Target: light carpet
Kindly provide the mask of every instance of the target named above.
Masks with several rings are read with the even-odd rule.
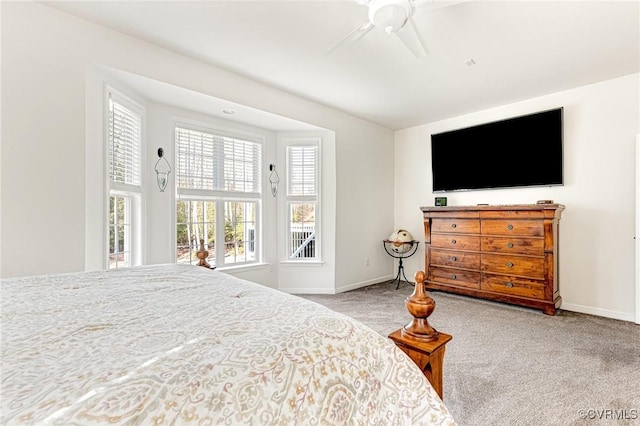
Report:
[[[575,425],[640,425],[640,326],[633,323],[560,310],[553,316],[544,315],[541,311],[440,292],[429,292],[437,307],[428,322],[437,329],[450,335],[454,338],[447,344],[444,362],[444,400],[459,425],[530,425],[534,426]],[[413,292],[413,287],[403,282],[397,291],[394,283],[382,283],[335,295],[306,295],[302,296],[355,318],[385,336],[406,324],[411,320],[403,301]]]

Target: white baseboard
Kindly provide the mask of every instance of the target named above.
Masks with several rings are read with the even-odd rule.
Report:
[[[384,275],[386,276],[379,277],[372,279],[339,287],[332,291],[331,289],[323,288],[298,288],[294,287],[286,288],[279,288],[281,291],[292,294],[336,294],[368,286],[374,284],[380,283],[386,281],[390,281],[395,277],[392,275]]]
[[[336,294],[336,292],[331,289],[323,288],[298,288],[294,287],[288,288],[280,288],[279,286],[278,290],[287,293],[296,295],[297,294]]]
[[[387,281],[391,281],[394,277],[394,275],[388,275],[380,277],[364,281],[343,286],[336,288],[336,294],[352,290]]]
[[[629,313],[609,310],[576,304],[566,303],[563,302],[560,309],[575,312],[593,315],[603,317],[619,320],[625,321],[634,322],[634,313]]]
[[[394,277],[393,275],[388,275],[339,287],[334,291],[324,288],[282,288],[279,290],[292,294],[336,294],[352,290],[387,281],[391,281]],[[631,322],[635,321],[634,313],[615,311],[588,306],[563,302],[559,309],[580,313],[609,318],[619,320]]]

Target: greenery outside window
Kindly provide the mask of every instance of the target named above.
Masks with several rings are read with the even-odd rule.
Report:
[[[203,240],[205,248],[210,252],[209,263],[215,263],[215,201],[191,200],[179,200],[177,203],[177,263],[184,263],[193,264],[198,262],[196,255],[197,250],[200,246],[200,240]]]

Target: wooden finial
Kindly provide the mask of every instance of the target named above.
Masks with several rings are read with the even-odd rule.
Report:
[[[403,336],[419,340],[425,342],[436,340],[439,334],[437,330],[430,326],[427,319],[435,309],[435,302],[426,292],[424,283],[425,279],[425,273],[421,271],[417,271],[414,276],[415,283],[414,292],[404,300],[408,311],[413,317],[410,323],[404,326],[401,332]]]
[[[200,248],[198,252],[196,253],[197,257],[199,260],[198,266],[207,267],[207,268],[211,268],[210,264],[205,260],[207,259],[209,254],[207,250],[205,250],[204,243],[204,239],[200,239]]]

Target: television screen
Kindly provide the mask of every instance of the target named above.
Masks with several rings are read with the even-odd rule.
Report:
[[[551,186],[563,184],[563,108],[550,110],[504,120],[432,135],[431,140],[433,191],[437,192],[482,189],[532,186]]]

